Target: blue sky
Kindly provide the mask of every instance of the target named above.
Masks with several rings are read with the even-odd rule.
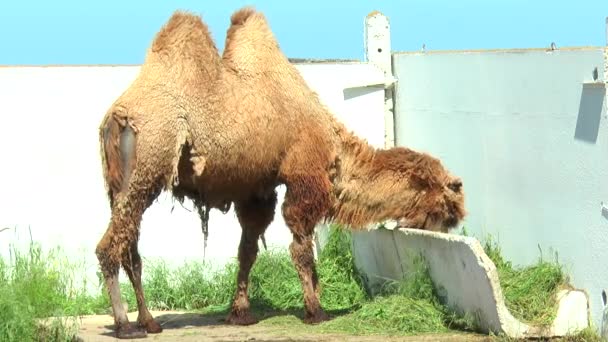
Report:
[[[145,51],[155,33],[175,9],[187,9],[201,14],[209,26],[219,48],[223,49],[225,35],[231,12],[245,5],[253,5],[266,14],[283,50],[290,57],[363,59],[363,19],[371,10],[378,10],[389,16],[391,23],[392,47],[393,51],[418,50],[425,42],[427,49],[471,49],[545,47],[553,41],[559,46],[605,45],[606,41],[605,19],[608,14],[608,0],[555,0],[551,1],[513,0],[472,0],[450,1],[425,0],[375,1],[356,0],[344,1],[319,0],[297,1],[263,0],[254,1],[222,0],[218,1],[186,0],[148,2],[137,0],[76,1],[68,0],[28,1],[6,0],[0,2],[0,65],[91,64],[137,64],[143,61]]]

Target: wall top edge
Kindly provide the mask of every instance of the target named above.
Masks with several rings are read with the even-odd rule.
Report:
[[[415,51],[393,51],[392,55],[414,55],[437,54],[458,54],[481,53],[515,53],[538,52],[549,52],[572,51],[602,51],[606,48],[603,46],[577,46],[573,47],[558,47],[553,50],[549,47],[537,48],[516,48],[494,49],[474,49],[452,50],[437,50]]]

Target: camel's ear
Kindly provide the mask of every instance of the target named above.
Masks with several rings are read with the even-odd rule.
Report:
[[[461,191],[462,187],[463,184],[461,179],[460,178],[456,178],[452,180],[451,181],[448,185],[449,188],[453,191],[457,193]]]

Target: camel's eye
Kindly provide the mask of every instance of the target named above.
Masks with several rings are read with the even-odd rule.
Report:
[[[457,179],[452,181],[448,184],[448,186],[452,191],[456,192],[460,192],[460,191],[462,187],[462,181],[461,179]]]

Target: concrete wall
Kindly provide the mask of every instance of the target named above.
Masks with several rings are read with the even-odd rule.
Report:
[[[48,249],[59,245],[74,261],[81,257],[86,265],[88,275],[94,277],[98,266],[93,250],[107,227],[110,215],[102,179],[98,140],[98,126],[106,110],[136,76],[139,66],[101,66],[97,67],[0,67],[0,153],[4,162],[0,170],[2,185],[0,200],[0,227],[11,227],[9,231],[0,232],[0,253],[7,257],[10,243],[22,246],[30,241],[28,226],[34,239]],[[383,88],[358,88],[356,85],[383,80],[383,73],[371,65],[356,63],[315,63],[297,65],[307,81],[319,94],[325,104],[350,127],[373,144],[382,146],[384,137],[383,111],[384,93]],[[183,208],[164,193],[160,198],[145,214],[141,228],[140,251],[143,257],[160,257],[170,263],[180,263],[186,260],[203,260],[203,238],[198,215]],[[235,257],[240,236],[240,227],[233,211],[224,215],[217,211],[211,211],[206,259],[220,266]],[[291,242],[291,235],[285,226],[280,210],[285,188],[279,187],[280,198],[275,219],[265,235],[269,245],[286,246]],[[187,201],[185,207],[193,209]]]
[[[608,275],[603,264],[608,257],[608,129],[606,92],[604,84],[584,84],[591,81],[594,68],[598,69],[599,78],[603,81],[604,60],[602,47],[548,51],[544,49],[473,52],[397,53],[393,55],[393,70],[397,80],[395,125],[397,144],[428,152],[440,158],[449,169],[463,178],[469,216],[464,225],[471,234],[482,239],[488,234],[498,239],[505,256],[517,264],[530,264],[537,260],[541,248],[544,258],[554,258],[553,250],[572,278],[572,284],[589,292],[594,323],[599,326],[602,307],[601,292],[608,287]]]

